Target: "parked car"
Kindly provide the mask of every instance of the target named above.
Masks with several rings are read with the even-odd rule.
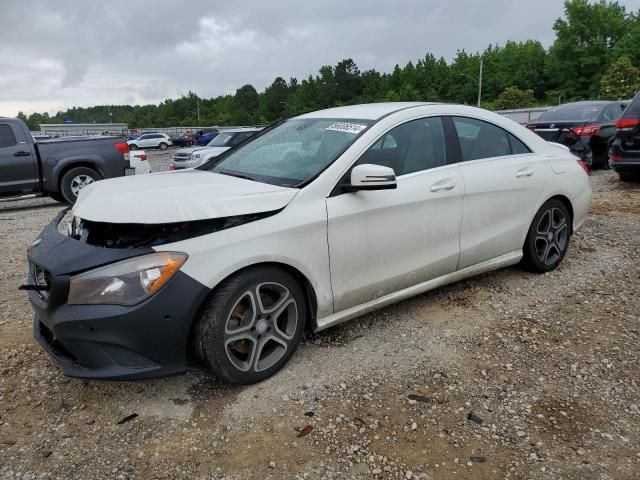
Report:
[[[180,134],[171,135],[171,139],[174,146],[179,147],[189,147],[194,144],[195,141],[193,137],[190,133],[184,133]]]
[[[146,174],[151,173],[152,170],[150,164],[149,164],[147,155],[145,151],[137,150],[129,152],[129,159],[131,167],[135,169],[135,174]]]
[[[610,162],[610,166],[618,173],[622,181],[640,180],[640,95],[639,93],[627,107],[622,116],[616,123],[616,135],[613,143]]]
[[[159,133],[148,133],[140,136],[133,140],[127,141],[128,145],[131,150],[135,150],[141,148],[158,148],[161,150],[165,150],[172,145],[172,141],[170,136],[165,134]]]
[[[62,202],[74,203],[80,190],[86,186],[99,180],[123,176],[131,169],[127,156],[129,149],[123,137],[73,137],[35,141],[26,125],[20,119],[0,117],[0,201],[15,200],[44,196],[48,196]]]
[[[611,146],[616,132],[615,127],[616,120],[621,116],[628,102],[624,101],[611,102],[607,101],[588,101],[565,104],[555,107],[545,112],[534,122],[526,126],[546,140],[566,145],[577,156],[583,159],[590,168],[602,167],[607,168]]]
[[[200,135],[197,139],[195,143],[200,146],[204,146],[206,145],[214,139],[218,134],[217,130],[216,132],[211,132]]]
[[[207,144],[205,148],[197,147],[178,150],[174,155],[173,160],[173,168],[177,170],[180,169],[196,167],[217,156],[225,152],[236,145],[251,137],[262,129],[249,127],[247,128],[229,129],[219,132],[216,137]]]
[[[519,263],[535,273],[554,271],[566,254],[572,234],[584,223],[592,195],[585,165],[562,146],[551,144],[506,117],[473,107],[417,103],[384,103],[336,108],[300,115],[260,132],[255,138],[226,153],[220,162],[211,162],[196,169],[142,175],[93,184],[81,192],[66,237],[57,230],[63,214],[56,217],[28,250],[29,278],[25,286],[35,311],[34,336],[69,376],[109,379],[136,379],[184,372],[187,353],[192,350],[218,378],[243,385],[260,381],[280,370],[297,348],[304,332],[322,330],[371,311],[452,282]]]

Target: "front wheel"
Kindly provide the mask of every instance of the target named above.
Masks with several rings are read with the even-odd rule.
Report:
[[[129,144],[129,150],[134,151],[138,149],[138,146],[135,144]]]
[[[76,201],[81,189],[92,183],[101,179],[100,175],[93,169],[86,167],[77,167],[71,169],[65,173],[60,181],[60,191],[66,202],[72,204]]]
[[[197,356],[217,377],[228,383],[251,384],[262,381],[279,371],[291,357],[300,343],[306,319],[306,306],[303,291],[295,279],[285,271],[274,267],[257,267],[240,272],[227,280],[217,288],[196,325],[194,332],[194,344]]]
[[[541,273],[552,271],[560,264],[567,252],[571,233],[571,218],[565,205],[560,200],[552,199],[544,204],[536,214],[530,227],[524,244],[522,265],[527,269],[534,272]]]

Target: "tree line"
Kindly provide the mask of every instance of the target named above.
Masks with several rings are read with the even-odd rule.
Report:
[[[482,99],[484,108],[497,110],[555,104],[584,99],[618,99],[631,97],[640,87],[640,12],[630,12],[616,1],[567,0],[564,4],[564,16],[554,22],[555,41],[547,51],[537,39],[520,42],[508,41],[503,45],[489,45],[484,51],[475,53],[459,50],[450,63],[429,53],[422,58],[384,73],[372,69],[361,71],[353,59],[344,59],[334,66],[322,66],[317,74],[302,79],[278,77],[260,93],[250,84],[242,86],[232,95],[224,95],[213,98],[200,98],[193,91],[177,99],[168,99],[157,105],[118,105],[72,108],[54,115],[35,113],[28,116],[21,112],[17,114],[34,130],[39,130],[39,123],[62,123],[69,118],[76,123],[107,123],[111,121],[128,123],[131,128],[191,125],[245,125],[270,123],[284,117],[328,107],[382,101],[430,101],[475,104],[477,99],[478,80],[481,58],[484,66]]]

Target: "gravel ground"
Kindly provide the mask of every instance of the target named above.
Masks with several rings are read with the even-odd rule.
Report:
[[[534,479],[638,479],[640,468],[640,327],[639,323],[640,185],[623,185],[612,172],[598,172],[592,177],[595,195],[589,220],[575,236],[563,265],[554,273],[538,276],[510,268],[433,291],[308,338],[283,372],[260,384],[243,388],[223,386],[194,366],[184,376],[134,383],[103,383],[65,378],[31,338],[31,312],[25,294],[16,290],[25,275],[25,248],[61,206],[50,199],[0,205],[0,242],[7,267],[0,272],[0,467],[0,479],[58,478],[63,479],[301,478]],[[155,171],[165,169],[172,151],[150,155]]]

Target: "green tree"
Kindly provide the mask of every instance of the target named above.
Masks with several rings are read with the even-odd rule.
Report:
[[[260,100],[258,93],[252,85],[248,84],[236,90],[232,104],[233,108],[232,117],[234,123],[241,124],[250,124],[255,122]]]
[[[265,89],[264,93],[260,94],[260,117],[269,123],[284,117],[289,95],[289,87],[286,81],[281,77],[277,77],[271,85]]]
[[[535,106],[536,102],[533,90],[530,89],[526,90],[522,90],[515,86],[510,86],[505,89],[497,98],[493,105],[496,110],[502,110],[524,108]]]
[[[556,34],[556,39],[547,56],[546,69],[552,87],[562,92],[566,98],[588,98],[598,95],[600,78],[611,63],[612,53],[617,43],[624,35],[628,27],[628,16],[624,7],[616,2],[601,0],[591,3],[587,0],[566,0],[565,5],[565,18],[557,19],[553,27]]]
[[[602,78],[600,84],[602,98],[613,100],[631,98],[640,88],[640,70],[633,65],[628,57],[624,56],[618,59],[609,69]]]

